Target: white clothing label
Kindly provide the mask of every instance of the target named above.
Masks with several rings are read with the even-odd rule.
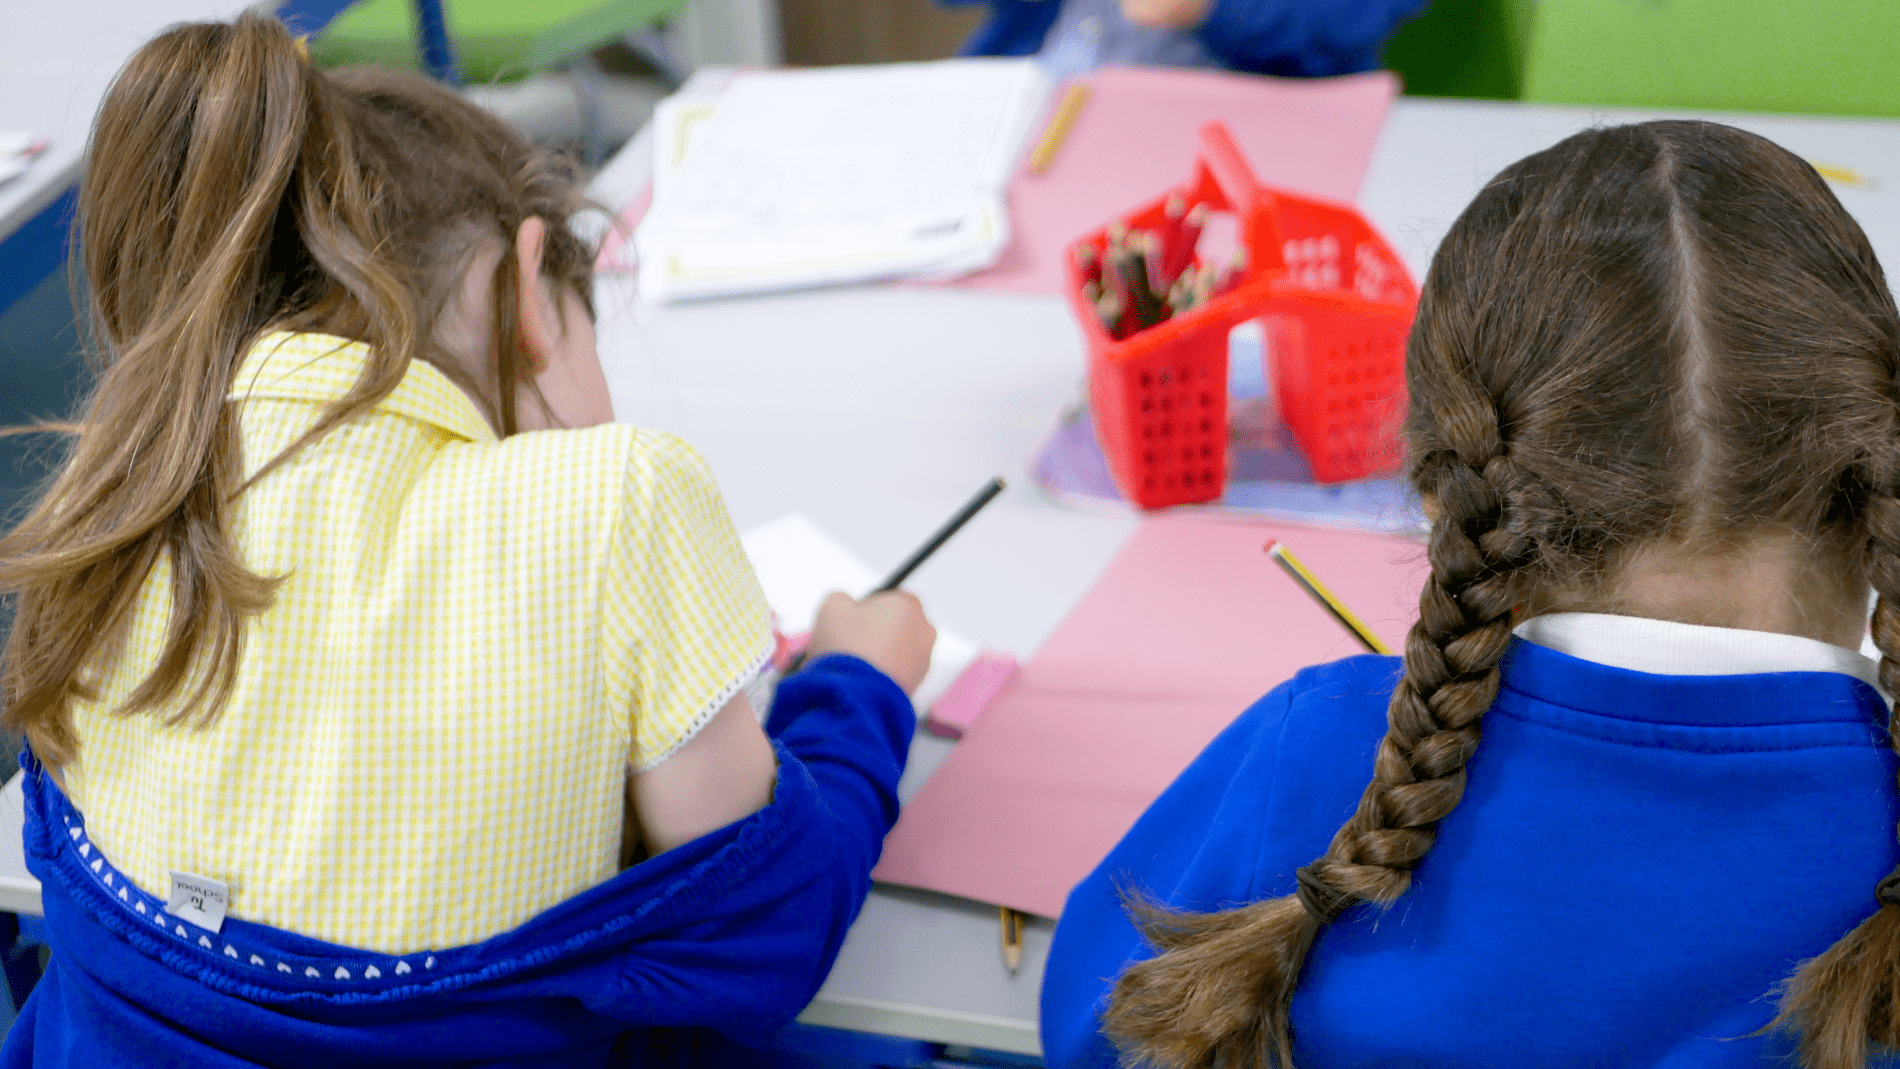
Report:
[[[214,932],[220,931],[229,906],[229,889],[226,883],[206,877],[172,870],[170,894],[166,908],[168,913]]]

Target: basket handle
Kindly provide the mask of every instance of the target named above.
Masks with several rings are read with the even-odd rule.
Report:
[[[1225,124],[1211,119],[1199,127],[1202,170],[1240,221],[1242,240],[1252,259],[1249,273],[1281,264],[1279,233],[1274,211],[1275,197],[1272,191],[1260,183]]]
[[[1223,195],[1236,212],[1245,213],[1265,192],[1225,124],[1218,120],[1210,120],[1200,125],[1199,134],[1202,160]]]

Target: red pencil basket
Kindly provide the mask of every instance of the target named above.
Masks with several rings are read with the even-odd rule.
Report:
[[[1200,128],[1201,153],[1193,179],[1119,220],[1131,230],[1161,227],[1170,195],[1237,216],[1248,262],[1243,282],[1219,298],[1119,340],[1109,334],[1081,291],[1085,277],[1074,256],[1067,257],[1067,295],[1087,341],[1090,400],[1097,435],[1119,489],[1143,510],[1213,500],[1223,495],[1226,480],[1228,331],[1246,319],[1262,320],[1268,369],[1282,417],[1321,484],[1356,479],[1396,467],[1403,453],[1398,434],[1405,407],[1404,349],[1418,295],[1403,262],[1355,209],[1260,186],[1223,124],[1211,121]],[[1099,259],[1108,242],[1106,227],[1080,239]]]

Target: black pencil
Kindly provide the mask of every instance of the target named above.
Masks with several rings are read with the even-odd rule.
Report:
[[[874,592],[894,590],[966,523],[1005,488],[1003,477],[997,476],[988,481],[972,498],[889,576]]]

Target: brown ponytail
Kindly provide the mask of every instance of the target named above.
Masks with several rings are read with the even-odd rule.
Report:
[[[1297,872],[1286,896],[1212,914],[1174,912],[1131,892],[1127,908],[1158,953],[1118,978],[1103,1026],[1133,1062],[1177,1069],[1292,1066],[1294,1037],[1288,1009],[1306,956],[1322,928],[1358,903],[1388,906],[1402,895],[1464,791],[1465,769],[1496,693],[1513,623],[1529,614],[1565,610],[1619,611],[1618,565],[1647,546],[1721,555],[1762,536],[1796,539],[1848,585],[1868,573],[1881,596],[1874,627],[1890,692],[1900,680],[1900,319],[1866,238],[1807,164],[1763,139],[1717,124],[1669,122],[1586,131],[1504,170],[1462,214],[1435,255],[1408,350],[1410,482],[1437,509],[1430,536],[1430,569],[1368,788],[1324,855]],[[1859,1069],[1867,1038],[1900,1042],[1900,907],[1886,907],[1794,979],[1782,1020],[1804,1030],[1807,1069]]]
[[[414,358],[428,359],[484,399],[501,433],[511,433],[519,348],[513,329],[514,275],[498,277],[495,349],[485,372],[460,367],[434,340],[435,325],[479,242],[507,241],[530,214],[550,222],[543,272],[587,299],[591,256],[566,223],[581,206],[576,171],[449,91],[417,78],[371,72],[321,73],[307,63],[280,24],[248,13],[232,24],[185,24],[158,37],[129,60],[100,108],[82,183],[78,233],[102,367],[68,459],[30,514],[0,542],[0,589],[16,598],[15,622],[4,652],[4,720],[55,766],[76,756],[71,703],[94,698],[95,658],[111,656],[148,576],[162,563],[168,571],[172,613],[162,652],[121,712],[170,707],[173,721],[212,717],[232,689],[243,646],[244,621],[269,606],[276,580],[253,573],[226,534],[226,507],[248,480],[227,395],[237,363],[266,329],[318,330],[366,341],[373,352],[362,378],[290,451],[248,471],[252,480],[299,448],[389,394]]]

